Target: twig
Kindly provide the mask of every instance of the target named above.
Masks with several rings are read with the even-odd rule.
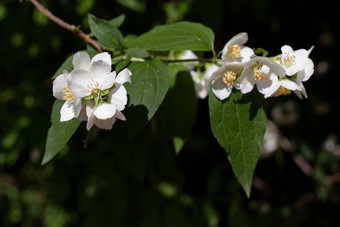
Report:
[[[51,20],[60,26],[73,33],[85,40],[85,41],[93,46],[98,52],[102,52],[102,50],[100,46],[96,42],[83,32],[79,29],[75,29],[72,25],[69,24],[57,17],[50,11],[43,6],[36,0],[29,0],[37,9]]]

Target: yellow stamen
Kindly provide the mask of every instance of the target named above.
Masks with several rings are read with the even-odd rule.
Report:
[[[288,68],[289,67],[291,67],[295,62],[295,57],[296,59],[295,55],[287,54],[283,55],[280,55],[279,60],[281,65],[283,65]]]
[[[261,71],[262,65],[260,65],[262,64],[258,65],[253,69],[254,77],[255,80],[262,80],[267,79],[269,78],[267,74],[265,74],[261,73]]]
[[[228,70],[223,71],[222,74],[222,79],[224,83],[228,86],[233,86],[237,77],[237,74],[236,73],[232,71],[227,69]]]
[[[67,104],[73,103],[75,98],[72,94],[68,86],[64,86],[62,89],[62,93],[64,94],[63,99],[64,100],[65,100]]]
[[[285,96],[291,93],[291,90],[288,89],[281,86],[276,90],[275,94],[279,96],[281,95],[285,95]]]
[[[232,58],[239,58],[241,57],[240,53],[241,47],[237,44],[235,44],[228,47],[228,54],[231,54],[232,56]]]

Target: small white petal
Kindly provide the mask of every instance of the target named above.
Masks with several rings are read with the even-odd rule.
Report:
[[[131,82],[131,78],[130,78],[132,74],[126,67],[125,69],[120,72],[117,76],[115,82],[115,83],[124,84],[126,82],[132,83]]]
[[[292,54],[294,52],[291,46],[287,45],[285,45],[281,47],[281,50],[283,54]]]
[[[72,104],[68,104],[65,102],[62,107],[60,111],[60,122],[68,121],[75,117],[74,112],[74,108]]]
[[[208,66],[204,74],[205,79],[208,80],[212,77],[213,73],[217,71],[219,68],[217,65],[213,64],[212,64]]]
[[[100,60],[101,61],[96,61],[91,64],[90,73],[93,80],[95,80],[101,77],[105,76],[111,72],[111,65],[109,65],[105,62]]]
[[[118,111],[117,110],[114,116],[114,117],[123,121],[126,121],[126,117],[124,116],[122,112]]]
[[[108,97],[108,101],[112,104],[116,106],[117,110],[122,111],[127,103],[127,92],[124,86],[120,84],[116,84],[116,87],[112,90],[109,92]]]
[[[96,119],[96,118],[93,113],[94,109],[93,108],[95,104],[94,101],[90,100],[92,101],[87,101],[86,104],[85,108],[86,110],[86,114],[88,118],[87,120],[87,124],[86,129],[89,131],[95,123]]]
[[[104,120],[106,120],[113,117],[116,111],[116,107],[114,105],[110,104],[103,104],[94,109],[93,113],[97,119]]]
[[[220,78],[212,82],[212,90],[214,94],[218,99],[223,100],[229,97],[230,94],[232,90],[232,88],[228,88],[224,83],[222,79],[223,78]]]
[[[99,87],[101,90],[105,90],[108,89],[112,87],[115,81],[115,72],[112,72],[104,76],[97,78],[96,81],[101,86]]]
[[[58,99],[63,100],[63,96],[64,96],[63,92],[63,88],[68,86],[67,81],[67,80],[64,74],[60,74],[53,82],[53,86],[52,88],[53,92],[53,96],[57,98]]]
[[[75,98],[77,99],[74,99],[73,103],[70,103],[73,105],[74,111],[74,116],[77,117],[78,117],[82,109],[82,100],[79,98]]]
[[[251,72],[250,73],[250,68],[245,68],[240,77],[240,90],[242,94],[250,93],[249,92],[253,89],[255,82],[254,78]]]
[[[281,86],[288,89],[292,91],[297,90],[301,91],[301,89],[294,81],[287,79],[286,80],[282,80],[281,82]]]
[[[92,66],[93,62],[99,61],[102,61],[111,66],[112,62],[111,60],[111,56],[106,52],[102,52],[104,53],[100,53],[96,55],[91,59],[91,63],[90,63]]]
[[[87,96],[91,94],[91,92],[88,87],[88,86],[91,82],[91,77],[89,72],[81,69],[76,69],[71,72],[68,77],[68,82],[69,88],[71,92],[75,97],[82,98]]]
[[[105,120],[95,119],[95,125],[99,128],[108,130],[112,129],[113,124],[115,123],[116,119],[117,118],[113,117],[112,118]]]
[[[85,52],[78,52],[74,55],[73,59],[72,64],[73,62],[74,69],[80,69],[87,70],[88,72],[90,65],[90,59],[89,55]]]

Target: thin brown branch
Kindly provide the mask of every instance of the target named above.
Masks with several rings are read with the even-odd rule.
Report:
[[[61,19],[57,17],[50,11],[43,6],[36,0],[29,0],[37,9],[51,20],[60,26],[73,33],[85,40],[88,43],[94,47],[98,52],[102,52],[102,50],[100,46],[96,42],[83,32],[79,29],[76,29],[71,25],[67,23]]]

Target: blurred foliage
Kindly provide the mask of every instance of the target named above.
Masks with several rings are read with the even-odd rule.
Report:
[[[154,0],[105,1],[83,0],[72,1],[60,0],[41,0],[42,4],[64,20],[89,32],[86,14],[90,13],[100,18],[109,19],[125,13],[126,19],[120,30],[125,34],[141,34],[156,25],[184,20],[199,22],[213,29],[216,36],[215,49],[220,50],[230,37],[245,30],[249,35],[249,45],[264,48],[274,55],[280,53],[280,45],[289,44],[295,49],[315,47],[310,56],[315,63],[315,74],[305,85],[309,95],[308,100],[299,100],[294,95],[266,101],[266,113],[291,143],[291,149],[276,148],[272,153],[263,152],[255,173],[252,196],[248,200],[234,177],[224,151],[211,136],[207,100],[199,100],[198,113],[193,132],[178,155],[174,151],[171,140],[156,127],[158,122],[157,114],[153,121],[153,144],[150,148],[145,180],[141,182],[133,176],[110,149],[110,145],[101,132],[84,149],[83,141],[86,137],[85,128],[81,127],[60,154],[46,165],[41,166],[47,131],[50,125],[50,111],[54,100],[51,90],[51,77],[67,57],[87,46],[82,40],[51,22],[26,1],[2,0],[0,4],[1,53],[0,72],[1,79],[0,88],[0,226],[160,226],[197,226],[339,226],[340,196],[340,130],[340,109],[338,103],[337,85],[339,81],[336,69],[339,47],[338,39],[337,2],[328,0],[320,2],[303,0],[293,1],[247,0],[174,0],[170,1]],[[308,175],[302,171],[304,167],[312,169]]]

